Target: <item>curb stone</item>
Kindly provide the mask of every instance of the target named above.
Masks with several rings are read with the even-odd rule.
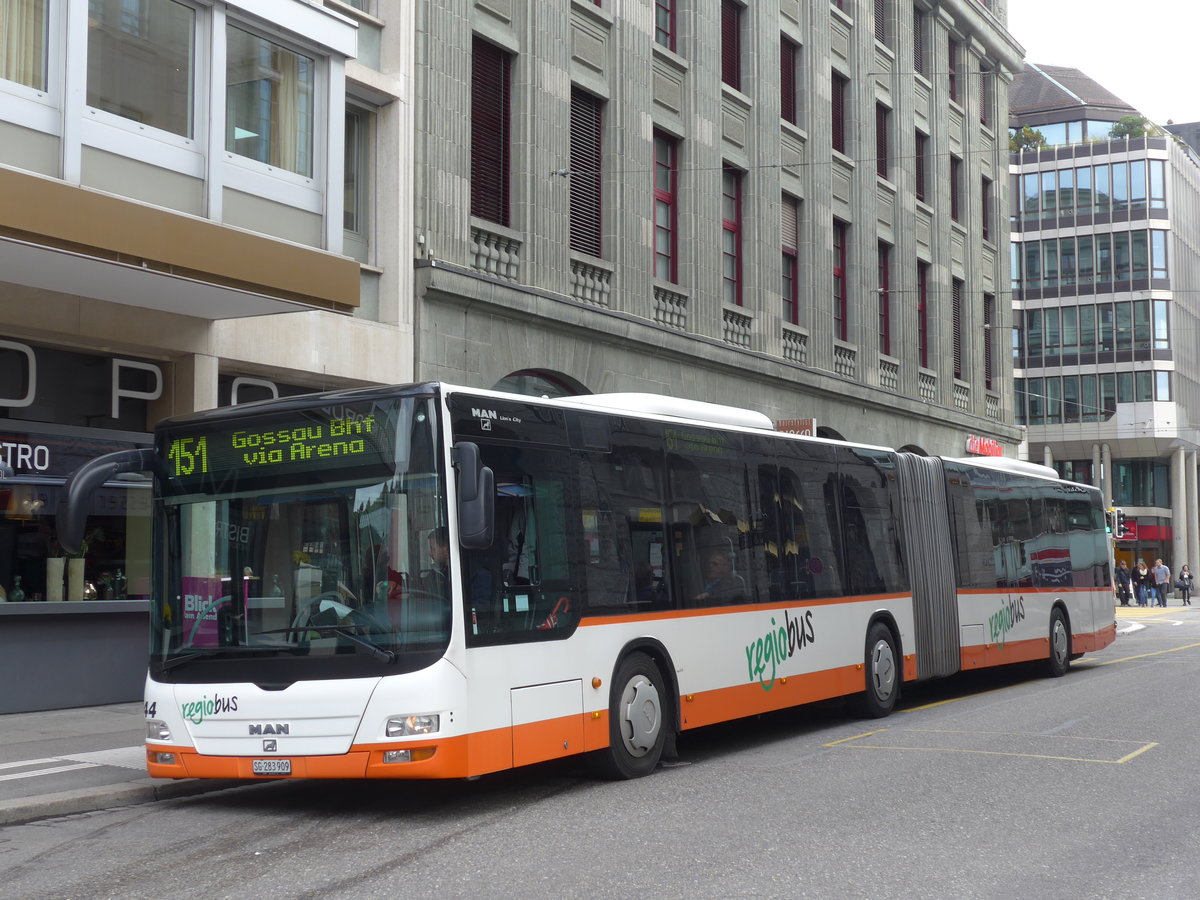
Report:
[[[0,827],[31,822],[43,819],[192,796],[255,783],[251,781],[187,779],[165,781],[148,778],[124,784],[74,790],[0,802]]]

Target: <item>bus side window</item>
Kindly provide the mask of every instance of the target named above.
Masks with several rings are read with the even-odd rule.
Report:
[[[840,449],[838,463],[844,548],[848,579],[847,592],[851,594],[867,594],[905,590],[908,586],[908,577],[900,550],[899,536],[895,524],[898,519],[898,492],[895,486],[895,464],[890,454],[869,451],[861,449],[852,451]]]
[[[668,454],[668,467],[677,591],[685,606],[707,606],[746,602],[754,599],[754,594],[741,574],[750,555],[750,515],[741,445],[736,436],[711,432],[692,432],[676,429],[674,442],[678,452]]]
[[[635,609],[667,607],[671,602],[662,501],[662,456],[656,445],[661,439],[655,425],[629,420],[613,426],[611,452],[586,454],[580,464],[578,481],[582,495],[588,610],[602,614],[619,614]]]

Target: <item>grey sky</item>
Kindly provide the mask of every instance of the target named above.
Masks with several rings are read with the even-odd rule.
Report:
[[[1112,0],[1008,0],[1008,27],[1017,41],[1025,47],[1028,62],[1077,68],[1158,124],[1200,121],[1200,89],[1196,75],[1200,52],[1196,42],[1196,26],[1200,12],[1189,0],[1139,0],[1134,4]]]

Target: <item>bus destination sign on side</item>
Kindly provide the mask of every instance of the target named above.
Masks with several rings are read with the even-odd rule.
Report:
[[[353,467],[391,463],[391,431],[377,409],[361,410],[340,407],[299,411],[268,425],[261,419],[248,426],[232,424],[182,433],[172,430],[166,434],[163,446],[169,475],[188,485],[210,477],[236,473],[270,474],[338,467]]]

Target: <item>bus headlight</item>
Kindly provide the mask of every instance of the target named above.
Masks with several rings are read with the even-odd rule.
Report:
[[[388,719],[386,726],[386,736],[391,737],[397,737],[438,733],[440,726],[440,716],[436,714],[431,715],[414,715],[393,717]]]
[[[171,739],[171,734],[168,726],[165,722],[158,720],[147,720],[146,724],[147,732],[147,740],[154,742],[169,742]]]

